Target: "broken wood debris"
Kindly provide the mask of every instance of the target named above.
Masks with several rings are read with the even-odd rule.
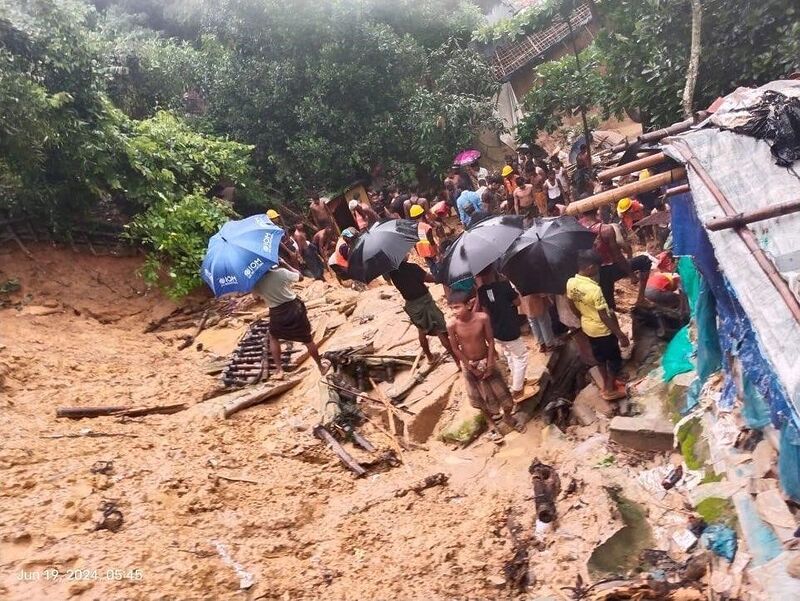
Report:
[[[424,381],[426,377],[444,362],[443,355],[439,355],[434,361],[428,364],[425,368],[421,369],[412,377],[407,380],[405,384],[390,392],[389,396],[392,404],[399,404],[408,397],[409,393],[418,385]]]
[[[393,382],[398,370],[407,369],[413,366],[413,355],[410,360],[404,356],[395,357],[390,355],[377,355],[373,353],[373,346],[371,342],[360,346],[353,346],[325,352],[322,356],[330,362],[335,373],[345,373],[356,382],[358,390],[365,392],[374,389],[374,381]]]
[[[228,418],[232,415],[242,410],[263,402],[269,399],[279,395],[293,388],[301,382],[303,378],[297,378],[263,388],[259,388],[250,391],[242,395],[238,395],[223,404],[222,410],[224,418]]]
[[[512,549],[514,553],[511,559],[506,562],[503,569],[506,580],[511,586],[519,592],[526,592],[529,586],[535,585],[535,576],[530,569],[529,558],[530,540],[526,537],[521,536],[523,530],[521,525],[516,521],[510,508],[507,513],[506,521],[506,525],[512,545]]]
[[[429,476],[409,487],[399,490],[394,493],[395,497],[400,498],[406,496],[409,492],[413,492],[419,495],[425,490],[437,486],[446,486],[450,478],[447,474],[439,472]]]
[[[320,424],[314,427],[312,431],[315,437],[326,443],[329,448],[335,453],[344,466],[351,470],[357,477],[364,476],[368,471],[358,463],[344,448],[327,429],[324,425]]]
[[[90,418],[105,416],[114,416],[137,417],[156,414],[172,414],[185,410],[187,407],[186,403],[169,405],[146,407],[107,406],[93,407],[61,407],[56,409],[56,417],[73,419]]]
[[[557,473],[552,467],[541,462],[535,458],[529,467],[532,480],[534,496],[534,500],[536,507],[537,518],[540,522],[549,523],[555,520],[556,516],[555,500],[560,492],[560,479]]]
[[[261,319],[252,323],[245,334],[239,342],[222,372],[222,381],[225,387],[242,387],[258,383],[268,379],[271,371],[276,371],[277,367],[271,354],[269,342],[269,320]],[[281,356],[281,368],[285,371],[292,371],[297,366],[291,362],[292,355],[299,352],[290,343],[283,346]]]

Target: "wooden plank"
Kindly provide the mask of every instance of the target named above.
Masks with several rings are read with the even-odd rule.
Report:
[[[349,469],[359,477],[364,476],[367,472],[342,446],[322,424],[314,427],[312,431],[315,437],[326,443],[329,448],[335,453],[344,466]]]

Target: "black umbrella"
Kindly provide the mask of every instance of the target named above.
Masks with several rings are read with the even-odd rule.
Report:
[[[574,217],[564,216],[545,219],[536,219],[531,227],[522,234],[508,250],[502,260],[501,270],[511,281],[522,295],[537,293],[552,294],[564,294],[567,280],[577,273],[577,256],[579,251],[592,248],[595,238],[595,234],[578,223]]]
[[[374,224],[365,232],[360,235],[349,256],[348,263],[348,274],[355,280],[366,283],[397,268],[406,257],[411,249],[418,240],[417,225],[413,220],[396,219]]]
[[[473,224],[456,239],[444,255],[439,273],[441,280],[448,285],[470,278],[501,258],[506,251],[522,233],[524,228],[521,215],[489,217]]]

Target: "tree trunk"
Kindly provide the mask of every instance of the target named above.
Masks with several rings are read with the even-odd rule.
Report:
[[[692,13],[691,44],[689,62],[682,102],[684,115],[687,118],[692,116],[693,102],[695,88],[699,70],[701,47],[702,21],[702,0],[690,0]]]

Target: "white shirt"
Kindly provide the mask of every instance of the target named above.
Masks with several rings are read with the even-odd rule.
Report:
[[[545,180],[544,184],[544,188],[546,189],[549,199],[555,199],[559,197],[562,193],[560,184],[557,180],[552,183],[548,180]]]
[[[299,273],[279,267],[266,273],[255,285],[252,292],[263,299],[268,307],[272,308],[295,299],[296,295],[291,288],[291,283],[299,281],[300,277]]]

